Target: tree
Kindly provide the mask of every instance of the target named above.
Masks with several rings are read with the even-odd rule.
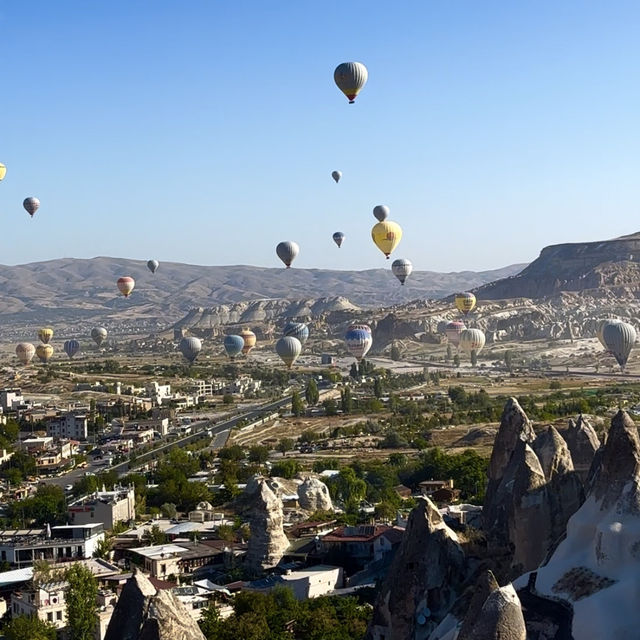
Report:
[[[314,378],[311,378],[308,383],[305,390],[305,397],[307,404],[312,406],[317,404],[319,400],[319,393],[316,381]]]
[[[224,394],[222,400],[224,405],[229,405],[234,403],[234,398],[232,394]]]
[[[451,361],[452,357],[452,348],[451,343],[448,343],[447,346],[445,360],[447,362]]]
[[[460,365],[460,358],[459,354],[456,354],[453,359],[453,363],[455,367],[459,367]]]
[[[288,451],[292,450],[294,446],[294,441],[290,438],[282,438],[278,443],[276,448],[284,457]]]
[[[152,527],[145,530],[142,536],[142,541],[147,545],[151,546],[165,544],[167,540],[166,534],[165,534],[156,523]]]
[[[22,616],[13,617],[3,629],[6,640],[56,640],[57,634],[56,627],[41,620],[38,617]]]
[[[162,504],[160,508],[162,513],[165,518],[172,519],[176,518],[177,512],[176,504],[167,502]]]
[[[470,357],[471,365],[475,367],[477,364],[477,352],[475,349],[471,351]]]
[[[293,415],[297,417],[303,415],[304,411],[304,405],[302,399],[297,391],[293,391],[291,398],[291,410]]]
[[[333,416],[337,415],[337,403],[333,398],[329,398],[325,400],[322,403],[326,416]]]
[[[353,468],[348,467],[340,471],[338,475],[330,479],[329,486],[332,497],[338,498],[344,502],[353,501],[360,501],[365,497],[367,488],[366,482],[360,478],[357,477]]]
[[[354,362],[351,366],[350,371],[350,377],[356,380],[359,376],[358,370],[357,363]]]
[[[269,450],[267,446],[261,445],[255,445],[250,447],[248,457],[250,462],[260,464],[264,464],[268,460],[269,454]]]
[[[511,350],[506,350],[504,354],[504,359],[505,365],[509,371],[511,371],[513,366],[513,358]]]
[[[400,350],[395,343],[392,346],[390,355],[391,359],[395,361],[399,361],[401,358],[401,354]]]
[[[98,541],[96,548],[93,554],[93,557],[103,559],[108,559],[111,551],[112,545],[112,540],[108,536]]]
[[[206,638],[218,638],[222,622],[215,602],[210,602],[209,606],[202,611],[201,617],[198,623],[202,632]]]
[[[342,412],[346,414],[352,412],[353,408],[353,400],[350,388],[346,387],[341,393],[341,406]]]
[[[83,565],[77,564],[66,571],[65,578],[69,585],[65,595],[67,618],[67,624],[71,640],[94,640],[98,620],[97,609],[98,583],[91,571]]]
[[[374,381],[374,393],[375,397],[379,399],[383,394],[383,390],[382,381],[380,377],[381,376],[377,376]]]
[[[294,459],[284,459],[286,460],[281,460],[273,465],[271,469],[271,477],[282,477],[287,479],[291,479],[299,472],[299,465]]]

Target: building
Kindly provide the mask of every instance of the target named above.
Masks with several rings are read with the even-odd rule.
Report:
[[[17,407],[24,404],[24,399],[20,388],[9,388],[0,390],[0,405],[2,408],[3,412],[11,411],[17,409]]]
[[[86,440],[88,436],[88,421],[86,413],[66,412],[47,422],[47,435],[56,438],[62,438],[78,440]]]
[[[343,557],[348,557],[356,565],[364,566],[370,562],[381,560],[388,553],[392,551],[397,542],[397,536],[401,537],[404,530],[396,531],[396,527],[384,525],[361,525],[357,526],[341,526],[320,538],[320,549],[323,555],[331,556],[336,553]]]
[[[135,519],[135,494],[134,485],[128,487],[116,487],[111,491],[97,491],[93,494],[84,498],[68,507],[68,514],[71,524],[78,525],[102,523],[106,530],[112,530],[117,522],[129,522]]]
[[[225,387],[226,385],[224,381],[212,379],[213,380],[192,379],[189,381],[190,385],[190,391],[199,396],[210,396],[224,392]]]
[[[14,568],[32,566],[36,560],[45,560],[51,563],[61,562],[76,559],[92,558],[99,544],[105,537],[103,524],[94,524],[57,526],[52,528],[40,529],[5,530],[0,532],[0,561],[6,561]]]
[[[325,595],[343,586],[343,570],[341,567],[325,565],[318,565],[297,571],[290,571],[282,576],[284,586],[291,588],[297,600],[304,600]]]
[[[161,385],[154,381],[145,385],[145,392],[147,395],[156,406],[161,405],[164,398],[171,398],[171,385],[167,384]]]
[[[321,365],[329,365],[331,366],[335,364],[335,358],[333,355],[324,353],[322,354],[321,355]]]
[[[208,544],[204,542],[181,542],[177,544],[168,544],[130,549],[129,553],[134,561],[153,577],[165,580],[170,576],[177,577],[184,574],[189,574],[201,568],[211,564],[222,564],[224,552],[217,543],[222,542],[216,540]]]
[[[445,480],[433,480],[431,479],[420,482],[418,485],[420,493],[424,496],[431,496],[435,492],[441,489],[454,489],[454,483],[453,479]]]
[[[46,437],[40,437],[28,438],[20,442],[20,447],[30,454],[34,454],[40,451],[48,450],[53,447],[53,437],[48,436]]]

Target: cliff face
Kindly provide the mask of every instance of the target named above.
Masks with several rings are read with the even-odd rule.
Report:
[[[596,242],[560,244],[544,248],[537,259],[517,275],[484,285],[477,289],[477,297],[482,300],[493,300],[518,297],[539,298],[556,295],[561,292],[573,292],[606,288],[640,289],[640,233],[611,240]]]

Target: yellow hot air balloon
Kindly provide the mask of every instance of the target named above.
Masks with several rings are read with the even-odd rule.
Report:
[[[50,360],[52,356],[54,351],[52,346],[48,344],[39,344],[36,349],[36,354],[41,362],[46,363]]]
[[[6,174],[6,167],[4,164],[0,163],[0,181],[3,180]]]
[[[53,336],[54,332],[53,328],[49,327],[44,327],[38,330],[38,337],[43,344],[48,344]]]
[[[459,293],[455,295],[455,305],[458,311],[466,315],[474,309],[476,305],[476,298],[474,294],[470,293]]]
[[[244,328],[239,334],[242,338],[244,342],[244,346],[241,352],[246,355],[253,349],[256,344],[256,336],[254,332],[247,328]]]
[[[376,245],[385,255],[388,260],[390,255],[399,243],[402,237],[402,229],[398,224],[392,221],[386,220],[376,224],[371,231],[373,241]]]

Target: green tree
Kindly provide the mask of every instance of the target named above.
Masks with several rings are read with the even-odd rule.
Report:
[[[400,350],[395,343],[394,343],[391,349],[391,351],[390,356],[392,360],[397,361],[401,360],[401,354]]]
[[[83,565],[77,564],[66,571],[65,578],[69,585],[65,595],[67,618],[67,624],[71,640],[94,640],[98,620],[97,609],[98,583],[91,571]]]
[[[304,414],[304,405],[302,400],[299,395],[298,391],[293,391],[291,398],[291,411],[294,416],[298,417]]]
[[[20,501],[10,502],[7,508],[7,515],[13,522],[35,522],[38,526],[62,524],[66,521],[66,502],[63,488],[53,485],[39,485],[35,494],[31,497]]]
[[[222,400],[224,405],[230,405],[234,403],[234,398],[232,394],[224,394]]]
[[[460,358],[459,354],[456,354],[453,358],[453,363],[455,367],[459,367],[460,365]]]
[[[255,445],[250,447],[248,457],[249,461],[253,463],[260,464],[264,464],[268,460],[269,456],[269,450],[267,446],[261,445]]]
[[[299,472],[299,465],[294,459],[283,459],[272,465],[271,472],[271,477],[282,477],[287,479],[291,479]]]
[[[448,343],[447,346],[445,360],[447,362],[451,361],[452,357],[452,348],[451,343]]]
[[[317,404],[319,400],[319,393],[316,381],[314,378],[311,378],[308,383],[305,390],[305,397],[307,404],[313,406]]]
[[[329,398],[324,400],[322,404],[326,416],[333,416],[337,415],[338,407],[336,402],[333,398]]]
[[[177,513],[177,509],[175,504],[166,502],[161,505],[160,509],[162,513],[165,518],[172,519],[176,518]]]
[[[359,375],[357,363],[354,362],[351,366],[350,370],[350,374],[349,374],[351,378],[356,379],[360,376]]]
[[[347,387],[341,391],[341,408],[343,413],[347,414],[352,412],[353,408],[353,400],[351,391],[349,387]]]
[[[219,451],[218,455],[221,460],[227,460],[240,461],[244,460],[245,456],[245,450],[239,445],[233,445],[225,447]]]
[[[160,528],[157,524],[153,524],[151,528],[146,528],[142,536],[142,540],[145,544],[150,546],[166,544],[167,540],[167,536]]]
[[[13,617],[4,627],[3,630],[6,640],[56,640],[57,635],[56,628],[52,625],[45,622],[36,617],[22,616]]]
[[[218,638],[221,631],[222,621],[215,602],[211,602],[208,607],[203,610],[199,623],[198,621],[201,630],[207,639],[213,639]]]
[[[366,482],[362,479],[357,477],[353,468],[348,467],[341,470],[339,474],[330,479],[329,486],[332,496],[344,502],[353,501],[360,501],[365,497],[367,488]]]
[[[278,443],[276,447],[277,451],[279,451],[284,457],[288,451],[291,451],[294,447],[294,443],[293,439],[289,438],[282,438]]]
[[[108,559],[112,548],[112,538],[106,537],[97,542],[96,548],[93,554],[93,557],[103,559],[105,560]]]
[[[380,377],[381,376],[377,376],[374,381],[374,394],[377,399],[381,398],[383,394],[383,388],[382,381]]]

